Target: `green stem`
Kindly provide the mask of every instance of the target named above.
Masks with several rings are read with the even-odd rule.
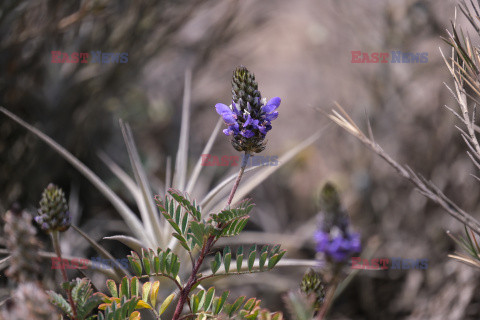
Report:
[[[55,251],[57,255],[60,260],[61,272],[64,282],[68,282],[68,279],[65,268],[63,267],[62,260],[63,262],[62,257],[59,238],[59,231],[52,231],[51,236],[53,246]],[[77,320],[77,314],[75,304],[73,298],[71,294],[71,289],[68,289],[67,292],[68,299],[72,310],[73,320]]]

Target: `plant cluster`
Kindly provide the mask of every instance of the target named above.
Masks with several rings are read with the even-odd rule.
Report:
[[[227,245],[220,249],[216,245],[220,239],[239,235],[246,226],[254,205],[250,199],[233,200],[246,169],[247,159],[265,148],[265,137],[278,113],[281,98],[262,99],[254,75],[242,66],[234,71],[232,83],[233,102],[230,107],[218,103],[216,109],[228,126],[224,133],[232,136],[232,144],[236,150],[244,152],[242,164],[236,177],[230,178],[213,190],[199,203],[192,199],[186,191],[191,191],[198,172],[194,172],[192,179],[188,185],[180,172],[184,164],[177,158],[177,172],[173,180],[179,188],[168,188],[164,195],[152,196],[128,125],[121,125],[138,185],[125,176],[121,176],[137,198],[142,221],[88,168],[52,139],[2,108],[2,112],[35,134],[57,151],[81,172],[113,203],[137,238],[125,235],[113,237],[133,248],[128,256],[129,270],[118,264],[111,268],[96,269],[112,277],[106,281],[107,293],[98,290],[88,277],[69,279],[65,268],[60,268],[62,293],[44,289],[39,279],[39,260],[53,255],[39,252],[40,244],[30,215],[22,211],[9,211],[5,216],[5,229],[9,266],[7,273],[10,279],[21,284],[12,295],[14,303],[3,309],[1,316],[6,319],[53,319],[66,318],[74,320],[95,319],[129,320],[146,318],[199,319],[282,319],[283,315],[261,307],[259,299],[242,297],[229,299],[229,291],[217,292],[216,287],[205,288],[203,283],[222,277],[269,271],[276,267],[286,252],[279,245],[247,246],[241,244],[235,247]],[[55,258],[61,261],[70,260],[62,255],[61,240],[64,234],[73,230],[87,240],[102,257],[115,261],[108,251],[74,224],[64,191],[52,183],[43,191],[35,221],[39,228],[50,236]],[[232,180],[233,185],[224,205],[218,209],[207,206],[211,199]],[[185,141],[181,139],[179,150],[183,149]],[[112,165],[113,172],[122,172]],[[187,136],[182,128],[182,137]],[[111,161],[104,155],[106,163]],[[94,262],[88,260],[89,267]]]

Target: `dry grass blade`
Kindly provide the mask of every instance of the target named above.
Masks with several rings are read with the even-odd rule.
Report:
[[[247,194],[255,188],[285,164],[291,160],[298,154],[320,138],[322,133],[329,126],[327,125],[316,133],[311,136],[284,154],[279,158],[277,166],[272,166],[262,167],[262,170],[242,183],[235,194],[232,203],[233,206],[240,200],[244,198]],[[212,211],[216,212],[221,210],[226,200],[226,196],[217,202],[214,206]],[[209,211],[210,207],[206,207],[205,212]]]
[[[207,206],[220,191],[227,185],[231,182],[232,182],[237,178],[238,174],[239,173],[236,173],[231,175],[225,179],[216,186],[204,197],[200,203],[200,206],[203,207]],[[261,167],[253,167],[245,170],[245,174],[252,171],[257,170]]]
[[[121,235],[117,235],[113,236],[105,237],[102,239],[109,240],[115,240],[120,242],[124,244],[136,252],[141,252],[141,249],[148,249],[137,239],[129,236]]]
[[[458,261],[466,264],[480,269],[480,262],[468,256],[461,254],[456,253],[458,254],[454,255],[451,254],[447,256]]]
[[[105,164],[125,186],[130,192],[138,202],[142,198],[141,192],[136,184],[126,172],[121,168],[107,155],[103,152],[99,152],[98,155]]]
[[[190,118],[191,84],[192,73],[189,68],[185,73],[185,80],[183,101],[182,108],[182,116],[180,134],[179,144],[175,166],[174,175],[174,187],[180,190],[184,190],[185,188],[187,172],[188,148],[188,140],[190,123],[189,125]]]
[[[9,261],[11,257],[10,254],[9,256],[5,257],[0,260],[0,270],[2,270],[8,267],[9,265]]]
[[[120,282],[124,275],[118,276],[119,273],[110,267],[111,268],[97,268],[96,271],[104,274],[108,278],[113,279],[118,282]],[[70,263],[73,260],[82,260],[87,262],[87,267],[92,268],[94,265],[91,260],[83,257],[74,256],[66,255],[62,255],[62,259],[68,260]],[[43,259],[50,259],[58,257],[56,253],[52,252],[40,251],[38,254],[39,257]],[[10,254],[9,250],[4,249],[0,249],[0,254]],[[0,271],[4,265],[0,264]],[[80,268],[79,271],[83,271]],[[8,266],[8,264],[4,267]]]
[[[202,156],[200,156],[196,164],[192,174],[187,185],[186,193],[191,193],[195,185],[199,175],[203,167],[202,164]],[[220,130],[222,124],[222,120],[223,119],[219,118],[213,131],[208,141],[203,150],[201,155],[209,153],[211,149]]]
[[[165,192],[172,187],[172,161],[170,156],[167,156],[166,165],[166,170],[165,175],[166,173],[165,180]]]
[[[365,145],[382,158],[398,172],[403,177],[411,182],[417,188],[420,193],[441,206],[453,217],[467,226],[480,236],[480,223],[472,216],[463,210],[447,197],[443,193],[442,191],[431,182],[420,177],[412,170],[399,164],[384,151],[378,144],[367,137],[356,125],[350,118],[346,119],[333,110],[331,115],[328,116],[341,127],[361,141]]]
[[[116,272],[118,277],[121,278],[124,276],[132,277],[131,276],[127,270],[121,266],[115,258],[105,249],[80,229],[74,225],[70,226],[86,240],[90,243],[95,250],[106,259],[108,259],[114,263],[116,268],[115,269]]]
[[[127,225],[137,237],[146,243],[149,243],[149,239],[145,235],[142,224],[135,214],[98,176],[79,160],[68,151],[48,136],[39,130],[24,121],[9,111],[2,107],[0,107],[0,112],[4,114],[34,134],[62,156],[66,160],[89,180],[112,204],[122,217]]]
[[[155,205],[153,201],[153,195],[139,156],[133,137],[130,127],[122,121],[120,121],[120,125],[135,178],[138,186],[141,192],[142,198],[138,206],[142,217],[142,221],[148,237],[150,238],[152,243],[158,246],[163,246],[169,240],[165,238],[165,234],[161,232],[161,226],[158,213]]]
[[[222,247],[226,245],[231,245],[265,243],[275,243],[279,244],[288,251],[290,249],[299,249],[303,247],[306,239],[299,238],[296,234],[275,233],[255,231],[242,231],[240,234],[234,237],[230,237],[222,238],[218,241],[217,246]],[[312,233],[304,234],[305,238],[310,239]],[[313,226],[315,227],[315,223]]]

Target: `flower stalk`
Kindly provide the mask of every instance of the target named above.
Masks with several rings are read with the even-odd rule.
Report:
[[[202,247],[201,251],[196,261],[193,266],[191,274],[185,286],[180,291],[180,297],[177,303],[174,314],[172,320],[176,320],[180,319],[181,314],[183,310],[184,305],[187,301],[191,290],[195,284],[199,281],[198,272],[206,256],[207,256],[217,240],[218,240],[215,235],[210,235],[204,243]],[[236,180],[233,186],[228,199],[227,203],[227,207],[229,207],[232,201],[234,196],[242,177],[248,162],[249,155],[246,151]]]
[[[324,302],[321,307],[317,315],[316,320],[324,320],[329,310],[332,305],[335,298],[335,292],[337,288],[340,281],[340,269],[338,266],[335,271],[331,283],[330,281],[330,286],[325,297]]]
[[[258,153],[264,150],[266,144],[265,139],[267,132],[272,129],[271,122],[278,117],[278,113],[277,109],[281,103],[281,99],[277,97],[273,98],[268,101],[262,98],[254,74],[249,72],[245,67],[242,66],[235,69],[232,79],[232,104],[228,106],[218,102],[215,107],[216,111],[223,119],[228,128],[222,131],[225,135],[230,136],[232,145],[237,151],[244,152],[244,156],[242,162],[238,175],[233,185],[227,201],[226,208],[229,208],[242,178],[250,156],[255,153]],[[172,320],[179,320],[184,306],[187,301],[191,290],[202,278],[198,278],[198,272],[205,258],[210,252],[215,243],[219,238],[215,235],[210,235],[204,242],[200,253],[196,261],[192,261],[193,268],[190,276],[186,284],[180,291],[180,295]],[[221,229],[225,227],[220,222],[217,227]]]
[[[59,237],[59,231],[52,231],[51,234],[51,238],[54,249],[56,254],[60,261],[63,261],[61,251]],[[77,314],[75,305],[71,292],[71,288],[69,288],[65,291],[67,291],[67,295],[72,311],[73,316],[73,320],[77,320]],[[63,264],[60,269],[64,282],[68,282],[68,279],[65,268],[64,269]]]
[[[230,206],[233,199],[235,193],[237,189],[244,172],[250,155],[248,152],[245,152],[245,156],[243,158],[240,170],[235,182],[230,193],[227,203],[227,207]]]

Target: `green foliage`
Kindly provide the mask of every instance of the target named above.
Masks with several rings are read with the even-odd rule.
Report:
[[[99,309],[111,312],[111,314],[116,314],[120,309],[124,310],[132,310],[128,314],[131,318],[134,310],[145,308],[151,310],[159,316],[166,310],[174,298],[175,294],[172,294],[165,299],[160,305],[158,313],[155,310],[157,303],[157,299],[160,283],[159,281],[150,282],[146,282],[142,285],[137,277],[133,277],[129,279],[125,276],[118,287],[113,280],[107,280],[107,287],[110,293],[110,296],[102,293],[95,293],[104,303],[99,306]],[[131,301],[136,301],[133,309],[129,309]],[[120,312],[119,314],[124,314]]]
[[[159,286],[159,281],[151,282],[147,282],[142,285],[137,277],[130,278],[124,277],[119,286],[112,280],[107,280],[107,285],[110,295],[107,295],[103,293],[96,293],[97,296],[100,297],[103,302],[99,307],[99,309],[104,310],[113,304],[119,304],[124,296],[129,300],[133,298],[138,298],[136,309],[146,308],[149,309],[155,309]]]
[[[230,221],[241,218],[247,217],[251,210],[253,209],[254,205],[249,199],[245,199],[239,204],[237,208],[230,208],[223,210],[219,213],[210,215],[211,219],[218,223],[227,223]]]
[[[129,299],[124,295],[117,303],[113,303],[105,308],[104,312],[99,311],[97,316],[99,320],[139,320],[141,319],[139,311],[135,311],[136,308],[140,299],[138,297],[134,297]]]
[[[229,237],[238,235],[242,231],[246,225],[248,221],[249,217],[249,213],[253,208],[254,204],[250,200],[246,199],[247,200],[242,201],[237,208],[230,208],[223,210],[219,213],[210,215],[210,221],[214,221],[217,225],[217,229],[216,235],[220,237]]]
[[[200,207],[195,203],[197,202],[193,201],[193,205],[187,198],[187,197],[183,196],[180,191],[174,189],[170,189],[168,192],[178,203],[184,207],[187,212],[193,216],[196,221],[200,221],[201,220],[201,216]]]
[[[202,219],[201,209],[195,202],[191,203],[186,196],[184,196],[178,191],[171,189],[168,192],[171,198],[166,197],[163,201],[158,195],[155,199],[162,214],[172,227],[174,231],[172,235],[178,239],[183,248],[190,252],[197,248],[201,248],[208,237],[213,235],[217,238],[235,236],[239,234],[245,227],[248,221],[249,213],[252,209],[254,205],[250,200],[245,200],[236,208],[230,208],[223,210],[217,214],[211,214],[209,219],[206,221]]]
[[[131,255],[127,256],[130,264],[135,273],[139,277],[143,275],[154,276],[164,276],[172,279],[176,279],[180,269],[180,262],[178,256],[169,249],[164,251],[158,248],[156,253],[151,249],[147,250],[141,249],[143,250],[138,254],[132,251]]]
[[[141,283],[138,277],[164,276],[173,281],[180,290],[184,290],[178,276],[180,269],[179,257],[169,249],[163,250],[158,247],[156,251],[143,249],[138,253],[133,251],[127,258],[136,276],[130,278],[124,277],[118,285],[114,280],[106,280],[109,295],[100,292],[93,294],[89,281],[85,279],[63,285],[65,290],[71,290],[78,312],[78,319],[83,320],[98,306],[98,319],[117,320],[136,320],[141,318],[138,309],[150,309],[158,320],[174,299],[175,293],[169,296],[156,308],[159,289],[159,281]],[[201,212],[199,207],[177,191],[171,189],[168,192],[171,198],[163,201],[156,197],[161,213],[174,229],[173,235],[182,243],[183,248],[191,254],[194,248],[202,248],[202,255],[208,255],[213,243],[220,237],[237,235],[245,226],[254,205],[248,200],[244,201],[236,208],[228,208],[217,214],[211,214],[208,220],[201,219]],[[273,314],[259,307],[260,301],[255,299],[245,301],[245,297],[240,297],[231,304],[226,303],[229,293],[225,292],[220,296],[215,296],[215,290],[213,287],[206,291],[202,289],[188,298],[193,317],[206,318],[221,315],[237,319],[283,319],[280,313]],[[232,268],[232,250],[227,245],[222,252],[217,252],[210,264],[212,275],[197,278],[194,288],[205,278],[220,275],[248,273],[270,270],[278,263],[285,253],[278,245],[274,247],[264,246],[258,250],[255,244],[247,250],[239,246],[235,256],[234,268]],[[62,296],[52,292],[50,296],[53,303],[71,317],[71,306]],[[223,265],[223,273],[218,272]]]
[[[53,304],[69,316],[72,316],[72,312],[70,304],[67,302],[63,296],[53,291],[49,291],[47,292],[50,298],[50,302]]]
[[[466,237],[459,236],[460,240],[456,242],[473,258],[480,261],[480,250],[475,236],[472,231],[472,235],[471,237],[466,226],[464,226],[465,228],[465,233]]]
[[[198,319],[217,318],[222,318],[226,317],[230,319],[269,319],[279,320],[283,319],[282,313],[270,313],[268,310],[260,308],[260,300],[253,298],[246,301],[244,296],[237,298],[232,304],[226,303],[229,293],[228,291],[223,292],[220,296],[215,296],[215,288],[211,287],[207,291],[201,290],[195,294],[192,294],[190,300],[191,316]]]
[[[480,269],[480,247],[478,244],[477,238],[473,231],[468,229],[465,224],[465,237],[459,235],[458,237],[447,231],[447,234],[468,254],[461,253],[451,254],[448,256],[459,261],[475,267]]]
[[[195,222],[197,221],[192,221],[190,225],[189,236],[195,246],[202,247],[205,242],[208,238],[214,231],[214,230],[213,226],[205,223]]]
[[[81,320],[88,319],[89,314],[101,303],[102,299],[97,294],[93,294],[93,290],[90,281],[85,278],[81,279],[76,279],[71,282],[65,283],[61,286],[66,290],[71,290],[72,298],[75,304],[77,315],[77,319]],[[52,291],[48,292],[51,302],[71,318],[73,316],[71,306],[63,296]]]
[[[170,200],[167,196],[163,201],[159,196],[154,197],[162,214],[174,230],[173,236],[178,239],[183,248],[190,252],[197,246],[201,247],[204,241],[201,241],[202,237],[198,238],[192,233],[191,228],[192,224],[196,226],[201,219],[200,207],[193,200],[193,204],[178,191],[171,189],[168,192],[171,198]]]
[[[223,251],[223,255],[219,252],[217,252],[214,259],[211,263],[211,270],[213,275],[218,275],[259,272],[269,270],[275,267],[275,266],[280,260],[286,252],[285,250],[281,250],[279,245],[271,248],[267,245],[262,247],[260,251],[257,250],[257,246],[253,245],[248,251],[246,255],[246,266],[244,262],[244,251],[243,247],[239,247],[236,254],[236,271],[231,271],[231,263],[232,255],[230,247],[226,246]],[[220,274],[216,274],[223,262],[224,272]]]

